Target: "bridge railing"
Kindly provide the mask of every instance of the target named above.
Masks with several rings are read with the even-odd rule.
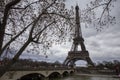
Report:
[[[71,70],[71,68],[65,67],[20,67],[22,68],[18,67],[20,68],[12,68],[8,70],[11,71],[39,71],[37,70],[43,71],[48,70],[46,71],[53,70]]]

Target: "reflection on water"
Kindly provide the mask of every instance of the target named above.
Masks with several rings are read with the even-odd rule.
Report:
[[[120,80],[120,78],[116,78],[106,77],[92,76],[80,76],[76,75],[78,76],[74,76],[63,78],[65,79],[59,79],[62,80]]]

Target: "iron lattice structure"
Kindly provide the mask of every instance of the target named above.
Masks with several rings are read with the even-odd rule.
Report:
[[[76,61],[81,60],[85,60],[88,64],[93,65],[94,65],[92,61],[89,56],[89,53],[86,49],[85,45],[84,44],[84,40],[82,36],[81,26],[80,23],[79,8],[78,6],[75,7],[76,13],[76,22],[75,31],[75,35],[73,39],[73,44],[71,49],[72,50],[68,52],[68,55],[63,64],[63,65],[68,66],[68,65],[73,66],[74,66]],[[79,45],[81,48],[81,50],[79,50]]]

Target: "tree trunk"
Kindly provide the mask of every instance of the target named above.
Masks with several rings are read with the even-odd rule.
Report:
[[[10,2],[5,6],[5,8],[4,13],[2,14],[4,14],[3,19],[0,24],[0,51],[1,51],[3,43],[5,31],[6,26],[8,17],[8,14],[12,6],[13,6],[20,2],[22,0],[14,0]]]
[[[1,51],[3,43],[4,31],[2,28],[2,25],[0,23],[0,51]]]

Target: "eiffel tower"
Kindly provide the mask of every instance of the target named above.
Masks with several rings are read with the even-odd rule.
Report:
[[[80,60],[84,60],[90,65],[94,66],[94,65],[89,56],[89,53],[86,49],[85,45],[84,44],[84,40],[82,36],[81,28],[80,21],[79,11],[79,7],[78,4],[75,8],[76,12],[76,22],[75,31],[75,35],[73,39],[73,44],[71,49],[72,50],[68,52],[68,56],[67,57],[63,63],[63,65],[68,66],[68,65],[72,67],[74,67],[76,61]],[[81,50],[78,50],[79,47],[78,46],[82,47],[81,48]]]

